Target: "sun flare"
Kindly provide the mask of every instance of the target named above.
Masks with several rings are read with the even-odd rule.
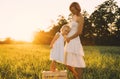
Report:
[[[10,38],[17,41],[22,41],[31,42],[33,38],[33,32],[29,30],[21,30],[17,31],[19,30],[14,30],[10,29],[9,31],[5,31],[2,33],[1,31],[0,35],[0,39],[3,40],[9,37]]]

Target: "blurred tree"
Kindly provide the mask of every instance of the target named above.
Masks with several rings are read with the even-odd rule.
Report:
[[[6,44],[11,44],[13,42],[11,38],[9,37],[8,37],[3,41],[5,45]]]
[[[37,32],[36,33],[34,37],[33,43],[40,44],[50,44],[50,43],[54,36],[56,32],[60,31],[60,29],[63,25],[68,23],[64,16],[60,15],[59,15],[57,20],[57,24],[55,24],[51,25],[51,29],[47,32],[39,30],[41,31]]]
[[[34,37],[33,43],[38,44],[49,44],[52,39],[52,36],[48,34],[50,33],[48,32],[47,32],[40,30],[38,33],[37,31]]]
[[[51,27],[53,28],[49,31],[51,33],[49,34],[55,35],[56,32],[60,31],[60,29],[63,25],[68,23],[64,16],[60,15],[59,15],[57,20],[57,24],[53,24]]]
[[[115,19],[117,19],[115,25],[116,23],[117,30],[119,31],[116,31],[116,39],[117,37],[120,41],[120,9],[119,7],[117,14],[117,18]]]
[[[91,26],[91,20],[89,18],[89,13],[88,15],[87,11],[83,11],[83,13],[82,13],[84,17],[84,25],[82,35],[80,35],[82,42],[84,45],[93,45],[94,43],[92,33],[93,35],[93,30]]]
[[[118,32],[118,26],[114,25],[118,22],[120,14],[119,13],[119,9],[117,5],[116,6],[116,2],[113,1],[115,0],[108,0],[106,1],[102,4],[97,6],[96,9],[91,15],[89,19],[91,20],[91,27],[92,27],[91,29],[93,33],[92,32],[91,37],[94,37],[94,39],[97,44],[102,44],[100,43],[104,44],[110,41],[110,38],[108,38],[112,36],[116,36],[117,33],[115,32]]]

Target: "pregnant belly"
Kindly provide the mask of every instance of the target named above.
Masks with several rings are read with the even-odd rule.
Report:
[[[69,37],[75,34],[76,31],[70,31],[68,35],[68,37]]]

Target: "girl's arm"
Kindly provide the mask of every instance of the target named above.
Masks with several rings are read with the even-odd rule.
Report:
[[[50,44],[50,48],[52,48],[54,43],[55,43],[55,42],[59,37],[59,35],[60,37],[59,32],[57,32],[52,40]]]

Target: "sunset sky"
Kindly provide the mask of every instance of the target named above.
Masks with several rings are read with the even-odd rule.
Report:
[[[31,41],[35,30],[36,32],[39,29],[45,29],[49,26],[54,22],[55,22],[58,17],[58,15],[64,15],[66,17],[68,16],[70,12],[69,9],[69,5],[74,1],[79,2],[81,6],[82,10],[86,10],[90,15],[93,12],[96,6],[104,2],[106,0],[0,0],[0,39],[7,38],[5,37],[10,37],[16,40],[18,40]],[[120,8],[120,0],[115,0],[119,6]]]

